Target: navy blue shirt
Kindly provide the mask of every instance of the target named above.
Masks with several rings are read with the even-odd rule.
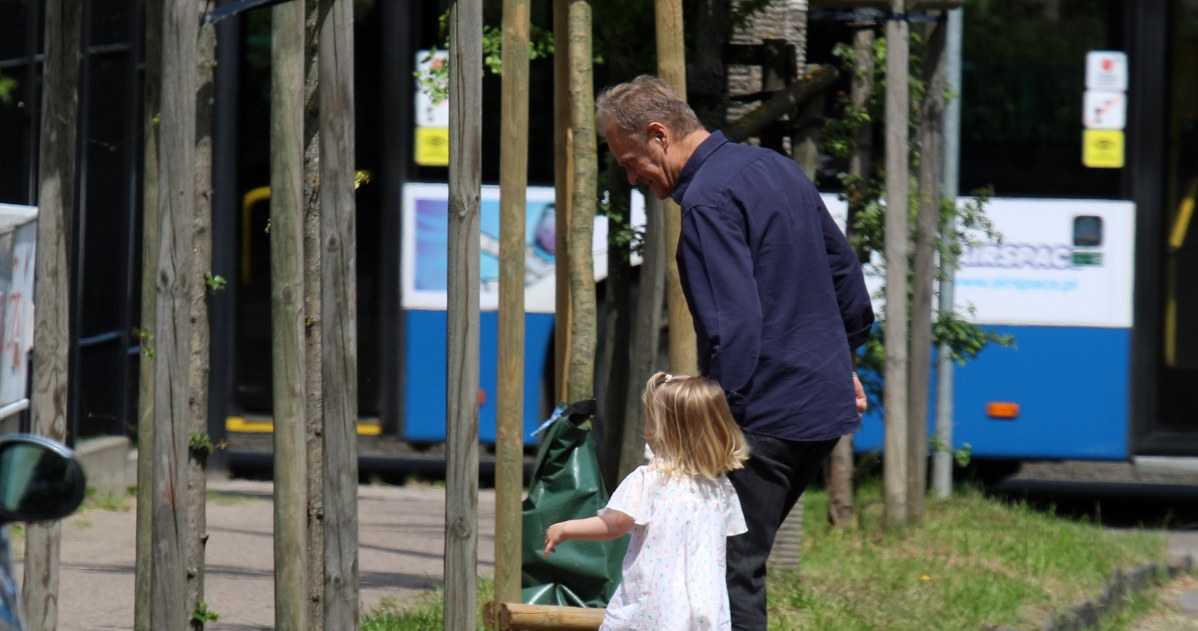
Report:
[[[771,150],[731,142],[717,130],[697,147],[678,177],[672,197],[682,206],[681,236],[676,255],[684,293],[694,319],[701,373],[721,383],[734,416],[746,431],[788,440],[816,441],[835,438],[854,431],[860,423],[852,381],[851,353],[867,339],[874,317],[860,263],[824,205],[816,188],[791,159]]]

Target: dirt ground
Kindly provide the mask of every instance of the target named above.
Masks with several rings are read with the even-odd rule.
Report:
[[[205,600],[221,619],[205,627],[214,631],[247,631],[273,628],[274,610],[273,601],[272,486],[270,482],[236,479],[211,481],[207,514],[209,538],[206,556]],[[408,599],[441,583],[443,573],[444,525],[444,487],[423,484],[401,486],[365,485],[359,487],[359,541],[360,595],[363,614],[387,599]],[[135,512],[132,497],[117,509],[84,508],[63,522],[59,611],[59,631],[131,630],[134,616]],[[494,523],[494,490],[482,489],[479,498],[479,574],[493,575]],[[23,576],[20,564],[23,540],[14,540],[17,581]]]

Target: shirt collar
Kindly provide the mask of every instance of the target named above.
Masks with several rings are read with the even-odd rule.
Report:
[[[694,151],[679,174],[672,196],[676,203],[680,204],[693,178],[704,161],[721,146],[730,141],[718,130],[711,133]]]

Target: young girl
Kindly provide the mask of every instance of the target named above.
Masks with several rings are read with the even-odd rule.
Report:
[[[620,484],[598,516],[556,523],[548,528],[545,538],[545,556],[567,539],[608,540],[633,532],[622,566],[623,580],[607,606],[601,631],[730,629],[730,622],[725,573],[726,537],[747,531],[739,500],[725,473],[742,467],[749,454],[742,432],[732,418],[722,388],[708,379],[658,373],[649,379],[643,397],[646,418],[645,438],[654,455],[648,465],[637,468]]]

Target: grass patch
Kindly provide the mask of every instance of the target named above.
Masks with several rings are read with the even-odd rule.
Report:
[[[95,509],[111,511],[122,512],[130,510],[132,506],[127,495],[122,495],[109,491],[102,492],[95,487],[88,486],[85,492],[85,498],[83,506],[86,509]]]
[[[1038,629],[1049,615],[1097,595],[1116,568],[1128,569],[1148,561],[1164,561],[1167,551],[1164,534],[1144,531],[1111,531],[1097,524],[1062,519],[1017,503],[1009,504],[986,498],[979,489],[963,486],[949,500],[926,499],[923,526],[890,533],[883,528],[883,502],[880,484],[873,481],[858,489],[856,501],[858,527],[837,530],[826,523],[827,496],[815,491],[806,496],[801,572],[770,576],[770,629],[888,630],[975,629],[994,625]]]
[[[883,528],[883,498],[879,481],[860,484],[855,497],[856,526],[836,529],[826,523],[827,495],[817,489],[806,494],[801,564],[799,573],[773,572],[769,579],[770,630],[815,629],[822,631],[912,631],[998,628],[1040,629],[1048,617],[1097,596],[1116,569],[1130,569],[1146,562],[1163,562],[1168,551],[1164,534],[1154,531],[1111,531],[1098,524],[1061,518],[1026,506],[987,498],[980,489],[962,485],[949,500],[926,499],[923,525],[896,532]],[[388,602],[364,616],[362,631],[412,631],[442,628],[443,593],[438,590],[409,603]],[[1101,626],[1108,631],[1137,631],[1146,617],[1168,615],[1157,589],[1127,596],[1124,609]],[[479,606],[491,599],[491,582],[480,580]]]
[[[360,627],[361,631],[426,631],[444,628],[444,595],[441,587],[422,595],[410,602],[402,602],[392,599],[386,599],[376,608],[368,612],[363,616]],[[488,629],[483,624],[481,613],[482,605],[493,598],[493,580],[480,578],[478,582],[477,595],[479,606],[479,613],[476,617],[476,628],[480,630]]]
[[[213,504],[222,505],[237,505],[251,503],[255,501],[261,501],[256,498],[238,493],[232,493],[218,490],[206,489],[205,493],[206,501]]]

